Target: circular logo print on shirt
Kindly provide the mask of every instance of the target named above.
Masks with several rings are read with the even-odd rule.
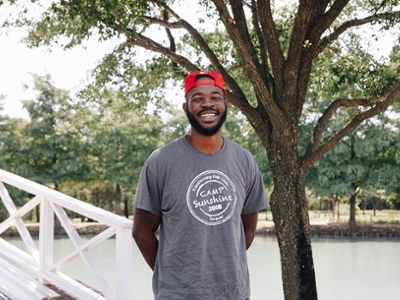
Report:
[[[231,180],[222,172],[215,170],[209,170],[198,175],[191,183],[187,192],[187,204],[192,215],[201,222],[207,225],[218,225],[228,220],[233,215],[237,200],[236,188]]]

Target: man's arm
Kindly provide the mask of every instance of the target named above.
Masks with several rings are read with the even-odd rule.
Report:
[[[258,216],[258,211],[255,212],[247,214],[242,214],[241,217],[244,229],[245,238],[246,242],[246,250],[249,249],[253,241],[255,234],[257,224]]]
[[[135,208],[135,212],[134,217],[132,233],[134,239],[142,255],[150,268],[154,271],[154,269],[158,248],[158,240],[155,234],[161,222],[161,216],[155,215],[145,210]]]

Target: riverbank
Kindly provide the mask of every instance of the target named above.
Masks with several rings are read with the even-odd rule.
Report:
[[[349,232],[347,222],[339,223],[332,223],[327,221],[317,220],[311,220],[311,232],[312,236],[327,237],[345,237],[349,236],[370,237],[400,237],[400,225],[382,224],[357,224],[357,232],[354,234]],[[81,235],[94,235],[107,229],[106,225],[98,223],[73,223],[77,231]],[[276,234],[275,227],[273,221],[265,220],[259,220],[257,225],[256,232],[257,235],[268,235],[275,236]],[[28,230],[32,236],[39,236],[39,225],[35,223],[31,224],[26,224]],[[6,237],[19,236],[18,230],[14,227],[11,227],[0,235],[2,237]],[[65,230],[62,228],[55,230],[55,235],[66,235]]]
[[[328,237],[345,237],[349,236],[370,237],[400,237],[400,225],[382,224],[358,224],[356,233],[350,233],[348,227],[348,223],[332,223],[324,221],[311,221],[311,236]],[[261,235],[276,235],[275,227],[272,221],[264,221],[260,220],[257,225],[256,234]]]

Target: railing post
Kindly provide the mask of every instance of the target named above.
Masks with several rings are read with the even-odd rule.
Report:
[[[133,285],[133,271],[132,273],[133,264],[132,266],[133,258],[132,260],[133,250],[132,245],[133,241],[130,227],[121,227],[116,229],[116,299],[130,300],[132,299],[133,291],[132,287]]]
[[[40,283],[44,284],[44,274],[48,271],[48,267],[52,265],[53,261],[54,241],[54,213],[49,202],[44,195],[43,197],[42,195],[40,211],[39,244],[40,259],[39,264],[39,271],[38,278]]]

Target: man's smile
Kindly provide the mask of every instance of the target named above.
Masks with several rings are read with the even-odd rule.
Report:
[[[203,111],[199,113],[198,112],[198,116],[203,119],[210,119],[214,118],[220,114],[217,111],[213,110],[205,110],[207,111]]]

